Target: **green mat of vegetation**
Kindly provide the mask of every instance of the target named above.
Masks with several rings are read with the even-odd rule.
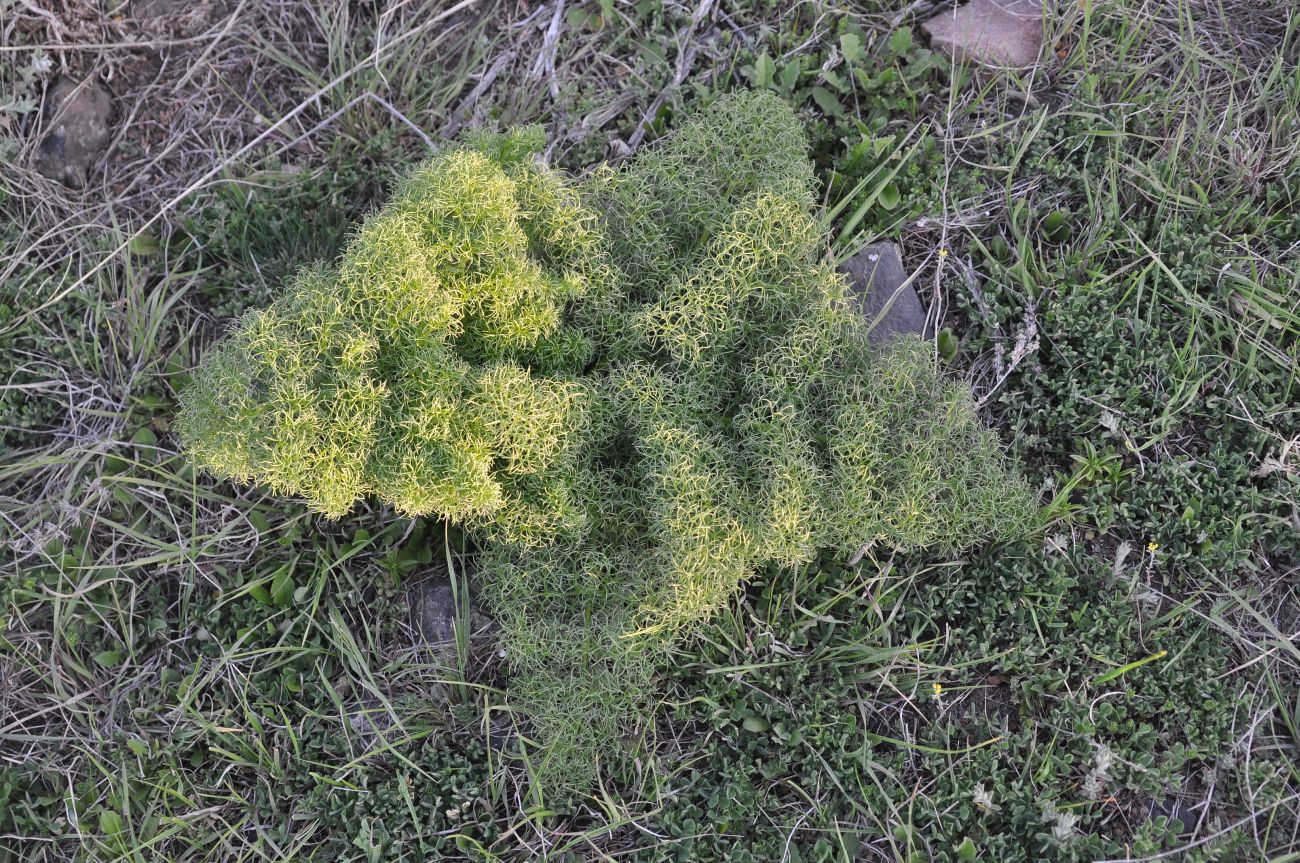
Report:
[[[1021,76],[973,73],[926,49],[916,26],[924,10],[899,4],[727,4],[710,12],[647,0],[484,9],[448,22],[449,39],[425,55],[410,39],[383,61],[363,62],[397,25],[366,13],[321,15],[311,24],[325,73],[273,43],[247,45],[302,79],[296,100],[358,67],[307,115],[324,124],[310,150],[259,148],[229,166],[227,182],[199,190],[110,264],[86,275],[137,227],[129,221],[80,231],[51,259],[49,214],[19,174],[1,174],[0,409],[0,860],[625,860],[739,861],[1300,860],[1300,387],[1299,16],[1283,4],[1105,1],[1081,4],[1050,33],[1047,63]],[[453,648],[431,652],[412,634],[411,611],[437,568],[467,574],[476,537],[433,517],[404,517],[373,497],[332,521],[285,493],[209,479],[178,453],[179,395],[234,316],[263,307],[303,264],[336,257],[365,216],[428,151],[413,125],[429,132],[542,124],[549,162],[573,175],[680,130],[690,113],[740,90],[769,92],[791,108],[812,149],[816,215],[828,216],[832,259],[892,239],[940,323],[937,368],[972,388],[979,410],[1042,504],[1041,528],[1026,537],[962,552],[873,549],[853,568],[830,550],[763,566],[705,625],[662,648],[651,708],[627,715],[585,783],[550,790],[536,779],[546,757],[497,627],[463,607]],[[483,606],[491,588],[456,578],[455,589]]]

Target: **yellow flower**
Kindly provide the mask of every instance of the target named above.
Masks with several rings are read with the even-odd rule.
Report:
[[[1147,544],[1147,548],[1148,552],[1154,553],[1158,550],[1159,546],[1156,542],[1152,541]]]
[[[933,696],[937,697],[941,696],[943,692],[943,686],[937,682],[932,683]]]
[[[940,257],[946,257],[949,253],[946,248],[941,248],[938,252]]]

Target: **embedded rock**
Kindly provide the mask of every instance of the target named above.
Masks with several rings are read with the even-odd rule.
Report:
[[[840,265],[840,271],[848,276],[851,296],[855,306],[872,327],[869,335],[873,344],[881,344],[896,336],[913,334],[925,336],[927,314],[910,284],[897,246],[889,241],[870,245]]]
[[[453,587],[443,567],[437,572],[412,585],[409,597],[409,605],[412,628],[422,642],[432,647],[440,647],[455,644],[456,603]]]
[[[86,184],[88,169],[105,149],[111,137],[111,101],[109,93],[98,80],[90,79],[79,82],[63,77],[47,92],[44,108],[44,126],[48,132],[38,148],[34,166],[44,175],[74,188],[81,188]]]
[[[425,576],[413,582],[408,589],[407,598],[410,627],[418,643],[431,648],[436,655],[450,660],[456,657],[456,599],[454,587],[445,565],[440,564],[433,566]],[[494,631],[494,622],[475,605],[472,596],[467,624],[471,635],[482,635]],[[470,578],[473,572],[463,568],[459,573],[461,578]]]
[[[1044,0],[972,0],[966,5],[943,11],[922,24],[922,28],[931,38],[931,46],[960,62],[968,60],[988,66],[1004,68],[1028,68],[1036,64],[1042,47]]]

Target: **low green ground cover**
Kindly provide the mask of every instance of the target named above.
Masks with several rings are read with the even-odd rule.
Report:
[[[368,113],[302,172],[261,161],[254,181],[203,193],[165,236],[46,308],[72,276],[22,265],[31,232],[22,195],[9,195],[0,396],[5,454],[0,470],[0,860],[602,860],[1289,860],[1297,853],[1300,722],[1297,645],[1297,359],[1300,160],[1293,149],[1300,96],[1293,10],[1096,2],[1059,36],[1057,61],[1021,81],[955,72],[888,8],[738,6],[701,46],[690,73],[650,117],[650,141],[680,126],[689,109],[732,89],[770,90],[795,108],[810,141],[837,255],[875,237],[899,238],[922,295],[941,315],[946,375],[965,378],[1045,508],[1040,532],[961,556],[879,550],[848,570],[835,555],[763,570],[701,630],[671,647],[656,710],[629,721],[591,788],[541,795],[532,775],[540,757],[493,632],[480,633],[452,663],[410,646],[406,593],[437,560],[464,567],[471,540],[433,518],[402,519],[372,501],[331,522],[283,495],[206,480],[179,454],[173,423],[193,366],[232,315],[264,305],[296,267],[341,250],[352,226],[402,171],[391,151],[423,155],[389,115]],[[658,91],[673,80],[693,10],[655,3],[568,8],[560,42],[586,71],[628,66],[636,101],[610,122],[630,138]],[[555,163],[575,171],[602,159],[608,130],[581,121],[614,100],[599,74],[576,75],[543,104],[523,99],[527,67],[499,81],[476,118],[490,124],[546,123]],[[430,71],[430,91],[466,81]],[[1228,12],[1244,21],[1233,39],[1218,24]],[[502,47],[478,41],[465,63]],[[91,263],[113,244],[100,240],[84,252]]]

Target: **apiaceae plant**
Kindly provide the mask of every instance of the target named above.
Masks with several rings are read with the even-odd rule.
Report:
[[[967,388],[938,374],[928,345],[909,337],[875,348],[840,276],[826,259],[823,230],[812,214],[814,179],[803,132],[791,110],[772,94],[740,94],[723,98],[621,169],[601,169],[579,183],[558,175],[535,158],[544,143],[538,130],[471,134],[410,172],[383,208],[364,221],[336,263],[303,270],[269,308],[248,313],[200,367],[176,425],[191,458],[218,475],[300,496],[325,515],[340,516],[362,496],[376,496],[404,515],[436,515],[462,523],[479,539],[478,578],[513,672],[510,690],[544,744],[540,778],[569,788],[588,780],[595,759],[619,740],[630,712],[646,702],[659,649],[724,603],[739,583],[763,564],[798,565],[829,549],[844,558],[868,544],[944,552],[1022,533],[1034,511],[1031,496],[979,419]]]

